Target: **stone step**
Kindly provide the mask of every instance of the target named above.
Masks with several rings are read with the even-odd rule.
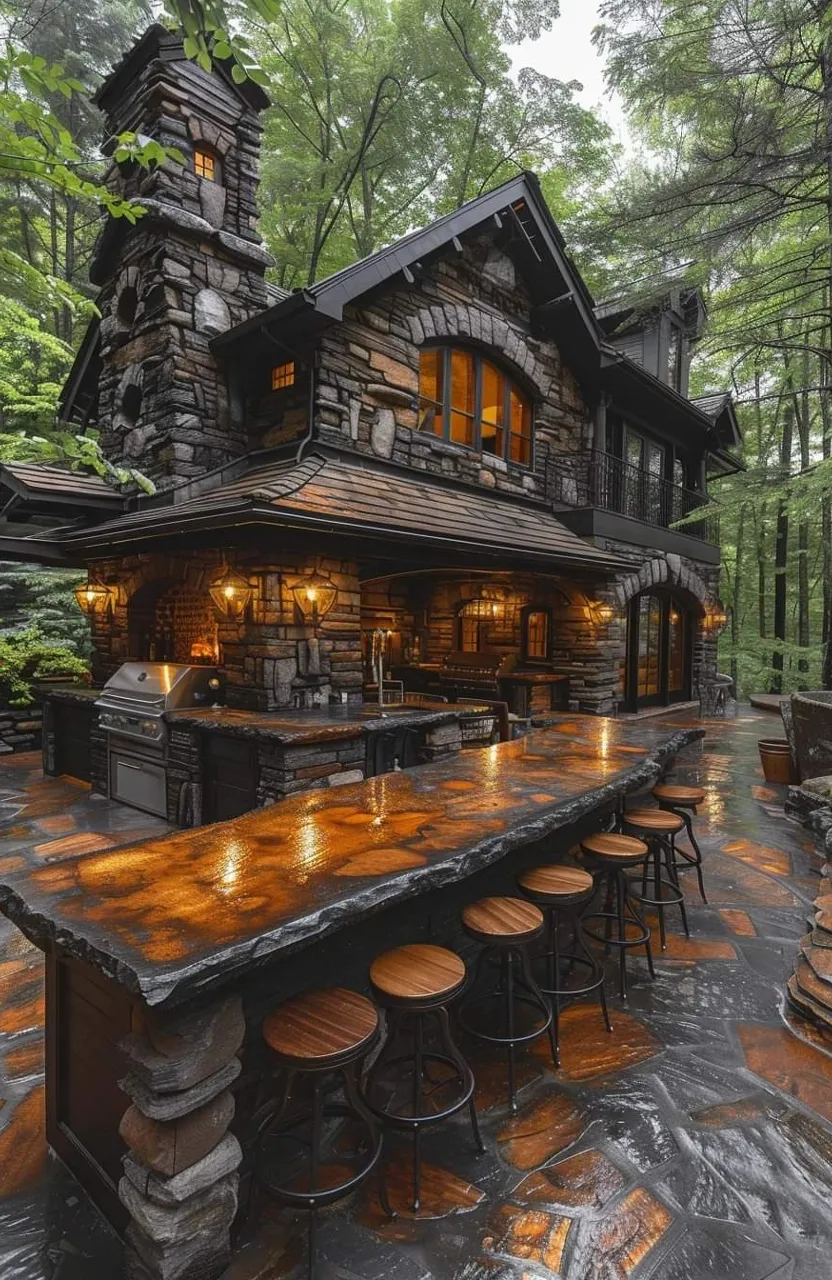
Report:
[[[787,982],[787,991],[790,1002],[798,1013],[821,1025],[832,1032],[832,1012],[824,1005],[819,1004],[800,990],[793,975]]]
[[[820,981],[829,986],[829,998],[832,1003],[832,947],[814,947],[811,942],[811,934],[801,940],[800,946],[802,955]]]
[[[817,1004],[827,1009],[829,1019],[832,1020],[832,990],[826,983],[819,979],[812,968],[803,957],[799,956],[796,962],[794,976],[798,987],[803,994]]]

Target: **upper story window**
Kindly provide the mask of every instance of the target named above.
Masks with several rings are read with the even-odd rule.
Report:
[[[194,149],[194,171],[199,178],[214,182],[219,181],[219,170],[216,158],[213,152],[204,147],[199,146]]]
[[[295,382],[295,362],[291,361],[278,366],[274,366],[271,371],[271,387],[272,391],[279,390],[293,386]]]
[[[529,467],[532,461],[533,415],[531,399],[502,370],[478,353],[461,348],[438,347],[422,349],[420,358],[419,407],[419,427],[451,442],[497,456],[507,461]]]

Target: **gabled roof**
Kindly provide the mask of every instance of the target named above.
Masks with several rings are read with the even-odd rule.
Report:
[[[743,463],[729,451],[742,446],[742,433],[731,393],[726,391],[707,393],[693,398],[692,402],[711,420],[719,447],[712,451],[712,474],[728,475],[745,469]]]
[[[158,23],[154,23],[118,61],[91,99],[102,110],[109,113],[120,96],[125,93],[146,65],[156,57],[165,62],[186,61],[181,35],[170,31]],[[248,78],[238,85],[233,79],[231,69],[234,64],[233,59],[214,62],[215,69],[239,98],[255,111],[263,111],[271,104],[268,96],[260,86]]]
[[[158,538],[176,538],[191,532],[267,525],[300,531],[372,539],[375,548],[393,542],[448,549],[454,554],[483,559],[502,557],[531,564],[569,565],[586,572],[611,572],[623,566],[621,560],[581,540],[558,521],[545,505],[454,485],[391,464],[367,466],[359,459],[320,448],[298,464],[278,462],[255,467],[238,478],[180,502],[148,506],[91,528],[69,532],[60,542],[68,552],[105,548],[118,552],[128,544],[139,545]]]
[[[593,313],[593,298],[566,251],[564,240],[541,193],[536,175],[527,171],[375,253],[287,297],[216,338],[212,345],[216,351],[242,346],[259,332],[290,324],[295,335],[303,322],[312,330],[340,320],[346,307],[399,275],[412,284],[421,264],[434,255],[447,249],[464,236],[487,225],[510,238],[528,260],[540,317],[554,317],[557,311],[569,317],[565,335],[567,345],[579,338],[596,354],[601,334]]]

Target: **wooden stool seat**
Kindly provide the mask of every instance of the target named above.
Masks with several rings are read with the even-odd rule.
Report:
[[[378,992],[397,1000],[428,1000],[449,994],[461,986],[467,976],[464,962],[455,952],[439,946],[424,944],[409,944],[387,951],[372,962],[369,973],[371,984]]]
[[[585,852],[602,859],[637,862],[647,857],[649,851],[647,845],[641,839],[610,832],[597,832],[581,840],[581,849]]]
[[[463,924],[469,932],[486,942],[519,941],[532,937],[543,929],[544,917],[538,907],[521,899],[508,897],[488,897],[466,906],[462,913]]]
[[[341,988],[331,988],[303,993],[287,1000],[266,1016],[263,1026],[264,1038],[271,1049],[284,1058],[306,1062],[324,1062],[352,1052],[359,1053],[362,1047],[369,1043],[378,1031],[379,1022],[377,1010],[370,1000],[356,992]]]
[[[519,876],[517,881],[522,890],[531,895],[549,898],[571,897],[588,893],[594,888],[594,878],[583,869],[574,866],[546,865],[526,871]]]
[[[696,787],[672,784],[660,784],[653,788],[653,797],[657,800],[664,803],[687,807],[688,806],[695,807],[705,802],[706,794],[704,790]]]
[[[676,834],[684,828],[684,820],[674,813],[659,809],[646,808],[626,811],[621,815],[625,825],[659,836]]]

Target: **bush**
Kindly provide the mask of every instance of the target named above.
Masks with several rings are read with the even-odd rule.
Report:
[[[89,680],[88,665],[67,647],[49,640],[36,627],[26,631],[0,637],[0,701],[13,707],[28,707],[34,700],[33,681],[71,675],[80,683]]]

